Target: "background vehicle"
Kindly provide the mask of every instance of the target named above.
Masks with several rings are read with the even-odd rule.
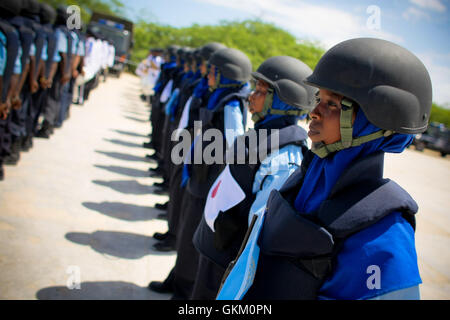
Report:
[[[134,45],[133,34],[133,23],[122,18],[117,17],[96,12],[93,12],[90,20],[89,25],[95,32],[100,34],[113,43],[115,50],[115,62],[113,67],[109,71],[119,76],[130,57],[130,52]]]
[[[416,150],[422,151],[426,148],[440,152],[442,157],[444,157],[450,153],[450,130],[442,124],[430,123],[427,129],[423,134],[419,134],[415,136],[413,143],[415,146]]]

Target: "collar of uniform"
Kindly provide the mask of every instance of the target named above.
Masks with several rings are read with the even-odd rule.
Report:
[[[370,155],[359,159],[358,159],[351,163],[348,167],[342,174],[332,189],[330,193],[329,198],[331,198],[340,191],[352,185],[360,183],[365,180],[375,180],[383,178],[384,158],[384,151],[378,151]]]

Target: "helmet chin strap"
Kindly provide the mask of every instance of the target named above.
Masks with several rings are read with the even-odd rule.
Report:
[[[243,85],[239,83],[229,84],[220,84],[221,75],[220,72],[217,71],[216,76],[216,80],[214,85],[208,88],[212,92],[219,88],[229,88],[240,87]]]
[[[322,142],[314,143],[312,145],[311,151],[321,158],[324,158],[330,154],[347,148],[358,146],[362,144],[382,137],[386,137],[392,135],[394,132],[390,130],[380,130],[368,135],[355,138],[353,138],[353,131],[352,120],[354,109],[353,103],[350,101],[344,98],[341,102],[342,107],[340,115],[340,126],[341,140],[337,142],[327,145]]]
[[[256,123],[263,120],[266,116],[267,115],[271,114],[276,115],[282,115],[289,116],[287,115],[296,116],[300,116],[306,113],[307,113],[307,111],[298,109],[294,110],[282,110],[274,109],[272,108],[274,91],[273,88],[269,87],[266,94],[262,111],[254,113],[252,116],[252,120]]]

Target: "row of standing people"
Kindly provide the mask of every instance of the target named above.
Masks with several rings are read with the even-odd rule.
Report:
[[[4,0],[0,5],[0,65],[1,87],[0,116],[0,179],[4,179],[4,165],[16,165],[20,159],[20,152],[29,150],[32,146],[34,137],[49,138],[56,128],[60,128],[69,115],[71,103],[82,104],[88,98],[90,90],[97,86],[99,77],[108,67],[114,65],[114,47],[105,39],[91,30],[83,34],[80,29],[68,29],[67,24],[68,15],[66,6],[60,6],[56,10],[49,5],[32,0]]]
[[[167,208],[168,232],[154,234],[156,251],[177,251],[176,263],[164,281],[152,281],[149,290],[172,293],[176,299],[418,299],[420,279],[414,235],[417,204],[407,192],[393,181],[383,178],[384,152],[400,153],[412,142],[414,134],[426,130],[431,106],[431,83],[427,70],[419,59],[402,47],[381,39],[359,38],[342,42],[326,52],[313,71],[300,60],[286,56],[269,57],[254,73],[247,55],[238,50],[213,42],[196,49],[169,46],[154,93],[151,97],[151,141],[143,145],[156,151],[146,156],[159,164],[152,174],[164,177],[158,193],[169,193],[169,203],[158,206]],[[194,141],[181,163],[173,160],[178,138]],[[213,139],[222,141],[213,153],[226,155],[218,161],[194,161],[194,156],[211,151]],[[311,119],[308,133],[296,123],[307,111]],[[253,116],[254,128],[245,132],[247,108]],[[199,142],[211,128],[219,130],[220,135]],[[255,84],[252,92],[248,82],[251,77]],[[273,144],[272,136],[276,136],[277,143]],[[313,145],[308,149],[308,137]],[[258,155],[253,163],[251,155]]]

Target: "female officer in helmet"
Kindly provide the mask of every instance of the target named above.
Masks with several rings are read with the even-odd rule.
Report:
[[[301,109],[313,106],[316,89],[303,83],[306,77],[312,74],[312,70],[300,60],[287,56],[275,56],[264,61],[252,75],[256,82],[256,87],[249,97],[249,107],[256,130],[249,130],[245,135],[238,137],[232,149],[234,153],[227,156],[228,164],[210,188],[202,218],[193,239],[193,243],[200,254],[199,264],[192,299],[215,299],[225,270],[237,253],[248,227],[248,217],[256,212],[263,211],[271,190],[280,188],[289,176],[298,168],[307,149],[307,132],[296,124],[299,116],[306,113]],[[246,148],[239,155],[239,142]]]
[[[313,143],[311,155],[304,158],[301,168],[291,175],[280,191],[273,190],[267,203],[265,214],[259,216],[245,246],[220,291],[218,299],[418,299],[420,279],[414,240],[415,220],[414,215],[418,210],[417,204],[408,193],[393,181],[383,178],[384,152],[400,153],[413,141],[413,134],[426,130],[431,108],[431,82],[427,71],[421,61],[406,49],[387,41],[369,38],[359,38],[342,42],[329,50],[321,59],[312,75],[305,82],[319,88],[317,104],[310,115],[312,119],[308,134]]]

